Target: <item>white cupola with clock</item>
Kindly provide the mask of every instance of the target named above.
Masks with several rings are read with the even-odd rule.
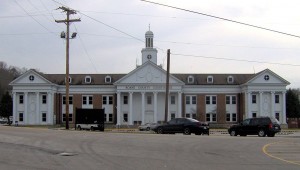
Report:
[[[148,61],[150,60],[151,61],[156,64],[157,64],[157,52],[156,48],[153,48],[153,38],[154,36],[152,30],[151,32],[149,27],[149,31],[146,32],[145,37],[145,48],[143,48],[141,52],[142,52],[142,64],[143,64]]]

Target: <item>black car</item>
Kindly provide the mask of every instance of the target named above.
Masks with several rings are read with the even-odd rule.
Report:
[[[190,118],[174,118],[165,124],[159,125],[154,128],[153,127],[153,131],[159,134],[165,134],[165,133],[169,134],[182,133],[186,135],[191,135],[189,134],[194,133],[197,135],[205,134],[209,135],[209,124],[205,122],[200,122],[197,120]]]
[[[246,119],[242,122],[241,123],[236,125],[232,125],[228,130],[228,131],[231,136],[235,136],[239,135],[242,136],[253,135],[257,135],[260,137],[265,137],[266,135],[269,137],[274,137],[276,133],[281,131],[280,123],[277,120],[277,119],[270,117],[260,117],[256,118],[252,118]]]

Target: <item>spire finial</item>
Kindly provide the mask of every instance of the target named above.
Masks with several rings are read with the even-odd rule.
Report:
[[[149,25],[149,32],[150,30],[150,23]]]

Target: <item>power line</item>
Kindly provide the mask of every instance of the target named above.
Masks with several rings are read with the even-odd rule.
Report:
[[[290,36],[300,38],[300,36],[287,33],[271,29],[262,27],[261,26],[257,26],[252,24],[249,24],[242,22],[229,19],[227,19],[225,18],[212,15],[203,13],[190,10],[182,8],[172,6],[164,4],[154,2],[145,0],[139,0],[142,1],[158,5],[167,7],[188,12],[202,15],[207,16],[209,17],[218,19],[239,24],[248,26],[260,29],[269,31],[281,34]]]
[[[24,8],[15,0],[15,3],[29,16],[36,22],[41,26],[49,32],[52,33],[54,33],[48,29],[48,28],[43,25],[37,20],[26,11],[25,8]]]
[[[250,60],[234,59],[230,58],[214,57],[200,56],[196,55],[182,54],[177,54],[172,53],[172,55],[182,56],[195,57],[203,58],[212,59],[222,60],[237,61],[245,62],[258,63],[272,64],[277,65],[281,65],[292,66],[299,67],[300,65],[294,64],[290,64],[278,63],[270,62],[258,61]]]

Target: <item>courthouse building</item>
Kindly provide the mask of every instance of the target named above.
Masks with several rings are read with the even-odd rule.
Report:
[[[199,73],[183,74],[170,74],[168,113],[168,120],[179,117],[189,117],[204,121],[210,122],[210,125],[225,126],[239,122],[246,118],[262,116],[271,116],[276,118],[282,125],[286,125],[286,87],[290,83],[270,70],[266,69],[254,74],[203,74]],[[142,64],[127,74],[70,74],[69,79],[70,86],[69,109],[69,121],[71,125],[75,123],[76,108],[85,108],[94,109],[105,108],[105,118],[106,124],[123,125],[135,125],[144,124],[150,122],[161,122],[165,120],[166,71],[161,66],[157,64],[157,51],[153,46],[153,32],[147,31],[145,35],[145,48],[141,49],[142,57]],[[13,101],[13,123],[17,123],[20,125],[44,125],[63,124],[65,121],[65,106],[66,102],[65,93],[65,74],[43,74],[31,69],[11,82]]]

